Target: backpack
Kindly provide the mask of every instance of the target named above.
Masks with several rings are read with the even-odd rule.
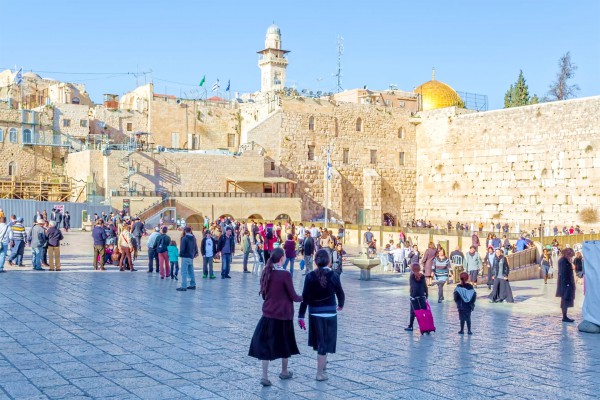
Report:
[[[157,251],[160,253],[167,251],[167,249],[168,245],[165,245],[166,240],[166,234],[161,234],[159,238],[157,240]]]
[[[273,233],[272,228],[268,228],[270,229],[267,229],[266,234],[266,239],[268,240],[272,240],[273,238]]]

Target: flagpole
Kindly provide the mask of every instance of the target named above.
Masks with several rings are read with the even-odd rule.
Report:
[[[326,188],[325,192],[326,200],[325,202],[326,204],[324,216],[325,222],[325,226],[326,230],[328,227],[328,223],[329,195],[329,190],[330,168],[330,148],[328,143],[327,147],[326,176]]]

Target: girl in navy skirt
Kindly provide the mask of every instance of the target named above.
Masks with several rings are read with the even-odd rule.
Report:
[[[290,356],[299,354],[294,332],[293,317],[294,311],[293,302],[301,302],[303,298],[295,293],[290,273],[282,268],[285,257],[284,250],[276,247],[272,252],[262,273],[260,293],[264,300],[262,310],[263,314],[257,325],[250,345],[249,356],[262,360],[262,378],[260,382],[263,386],[272,386],[268,376],[268,369],[269,361],[282,358],[282,369],[279,375],[280,379],[292,379],[292,372],[288,370],[288,360]]]
[[[309,334],[308,343],[317,353],[317,370],[316,381],[323,381],[328,379],[324,372],[326,366],[328,353],[335,353],[337,338],[337,311],[341,311],[344,305],[345,297],[338,274],[331,270],[330,265],[331,261],[327,250],[321,249],[315,255],[315,263],[318,268],[306,275],[303,292],[303,301],[300,307],[298,323],[302,329],[306,329],[304,318],[307,307],[309,312]]]

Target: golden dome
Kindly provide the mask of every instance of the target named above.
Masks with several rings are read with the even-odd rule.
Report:
[[[458,94],[448,85],[442,82],[435,80],[435,72],[433,72],[432,80],[417,87],[414,91],[414,93],[421,95],[422,100],[422,111],[448,107],[457,106],[463,107],[464,103]]]

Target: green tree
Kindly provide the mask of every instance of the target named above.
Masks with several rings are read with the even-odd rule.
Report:
[[[539,100],[535,94],[533,98],[530,97],[529,92],[528,86],[524,77],[522,70],[521,69],[518,78],[516,82],[510,86],[509,90],[506,93],[504,99],[504,107],[506,108],[522,106],[532,104],[539,102]]]
[[[568,80],[573,78],[577,69],[577,66],[571,62],[571,56],[569,51],[558,60],[559,71],[557,74],[556,81],[550,85],[550,89],[548,93],[548,100],[552,101],[557,100],[565,100],[572,97],[575,97],[575,93],[580,90],[578,85],[569,85]]]

